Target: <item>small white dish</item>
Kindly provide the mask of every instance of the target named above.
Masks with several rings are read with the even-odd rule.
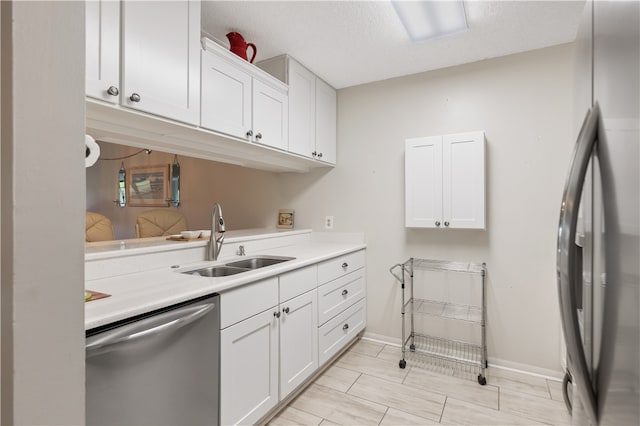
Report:
[[[211,230],[200,230],[200,238],[209,238],[211,235]]]
[[[199,237],[200,233],[200,231],[182,231],[181,234],[182,237],[188,239],[194,239]]]

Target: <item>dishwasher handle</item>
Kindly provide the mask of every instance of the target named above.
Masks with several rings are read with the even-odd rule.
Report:
[[[107,352],[120,349],[118,346],[136,342],[140,340],[164,334],[173,332],[187,325],[196,321],[204,316],[215,308],[215,303],[207,303],[194,306],[189,306],[182,308],[173,310],[132,323],[107,332],[102,333],[93,338],[89,338],[85,347],[87,357],[98,355]]]

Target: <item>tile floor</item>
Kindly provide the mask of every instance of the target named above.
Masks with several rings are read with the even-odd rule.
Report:
[[[406,369],[397,368],[401,357],[400,348],[361,340],[355,344],[271,421],[269,425],[436,425],[571,425],[570,418],[563,402],[560,382],[498,369],[487,369],[487,386],[481,386],[476,382],[408,365]]]

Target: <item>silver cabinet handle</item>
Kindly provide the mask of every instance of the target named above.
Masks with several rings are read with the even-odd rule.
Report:
[[[276,318],[280,318],[281,314],[279,311],[277,311],[273,313],[273,316]]]
[[[561,317],[567,350],[567,358],[572,361],[572,373],[581,394],[586,397],[583,404],[591,423],[598,424],[596,399],[582,343],[577,314],[576,285],[580,285],[580,272],[576,271],[577,258],[578,254],[575,243],[579,205],[587,169],[596,141],[598,131],[599,107],[597,102],[592,109],[588,111],[576,142],[565,186],[561,205],[558,231],[557,254],[557,268],[558,290]]]
[[[252,130],[248,130],[246,133],[246,135],[249,139],[252,135],[253,137],[253,132]]]
[[[323,154],[322,153],[318,153],[318,158],[322,158],[323,156]]]
[[[316,151],[313,151],[312,154],[313,157],[316,157],[318,155]]]
[[[436,221],[435,223],[436,227],[440,227],[441,224],[440,221]]]
[[[289,307],[285,307],[284,309],[283,307],[283,312],[286,314],[288,314],[290,311]]]
[[[85,347],[87,357],[96,355],[118,349],[117,346],[124,346],[142,339],[147,338],[174,331],[199,319],[215,308],[215,303],[208,303],[203,305],[189,306],[184,308],[173,310],[120,327],[108,332],[102,333],[94,338],[89,338]]]
[[[349,266],[347,262],[345,262],[340,266],[345,269]]]
[[[119,95],[119,91],[117,87],[113,86],[111,86],[107,89],[107,93],[112,96],[117,96]]]
[[[128,98],[133,102],[140,102],[141,98],[141,96],[137,93],[132,93],[130,97]]]
[[[348,324],[344,324],[342,329],[345,331],[348,330],[349,326]]]
[[[444,224],[445,227],[449,227],[450,223],[447,221],[445,221]]]
[[[257,133],[255,136],[256,141],[257,140],[260,140],[262,138],[262,134],[261,133]]]
[[[341,296],[346,296],[348,294],[348,290],[346,289],[344,289],[341,294],[343,295]]]

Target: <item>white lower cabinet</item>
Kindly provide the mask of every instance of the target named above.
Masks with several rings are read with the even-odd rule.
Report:
[[[316,372],[320,366],[346,346],[366,326],[366,315],[364,251],[359,251],[253,283],[223,292],[220,299],[221,318],[220,397],[220,425],[255,424]],[[319,286],[319,276],[335,278]],[[323,307],[324,313],[319,312],[319,306]]]
[[[220,425],[254,424],[279,402],[278,385],[279,320],[273,315],[278,311],[274,308],[255,315],[221,331],[220,408]]]
[[[363,299],[336,316],[320,327],[319,332],[319,361],[321,366],[331,358],[331,357],[337,353],[358,333],[364,329],[366,325],[366,300]]]
[[[318,330],[317,325],[318,317],[317,290],[315,289],[281,304],[282,315],[280,319],[280,399],[284,398],[299,385],[312,375],[318,367]]]

